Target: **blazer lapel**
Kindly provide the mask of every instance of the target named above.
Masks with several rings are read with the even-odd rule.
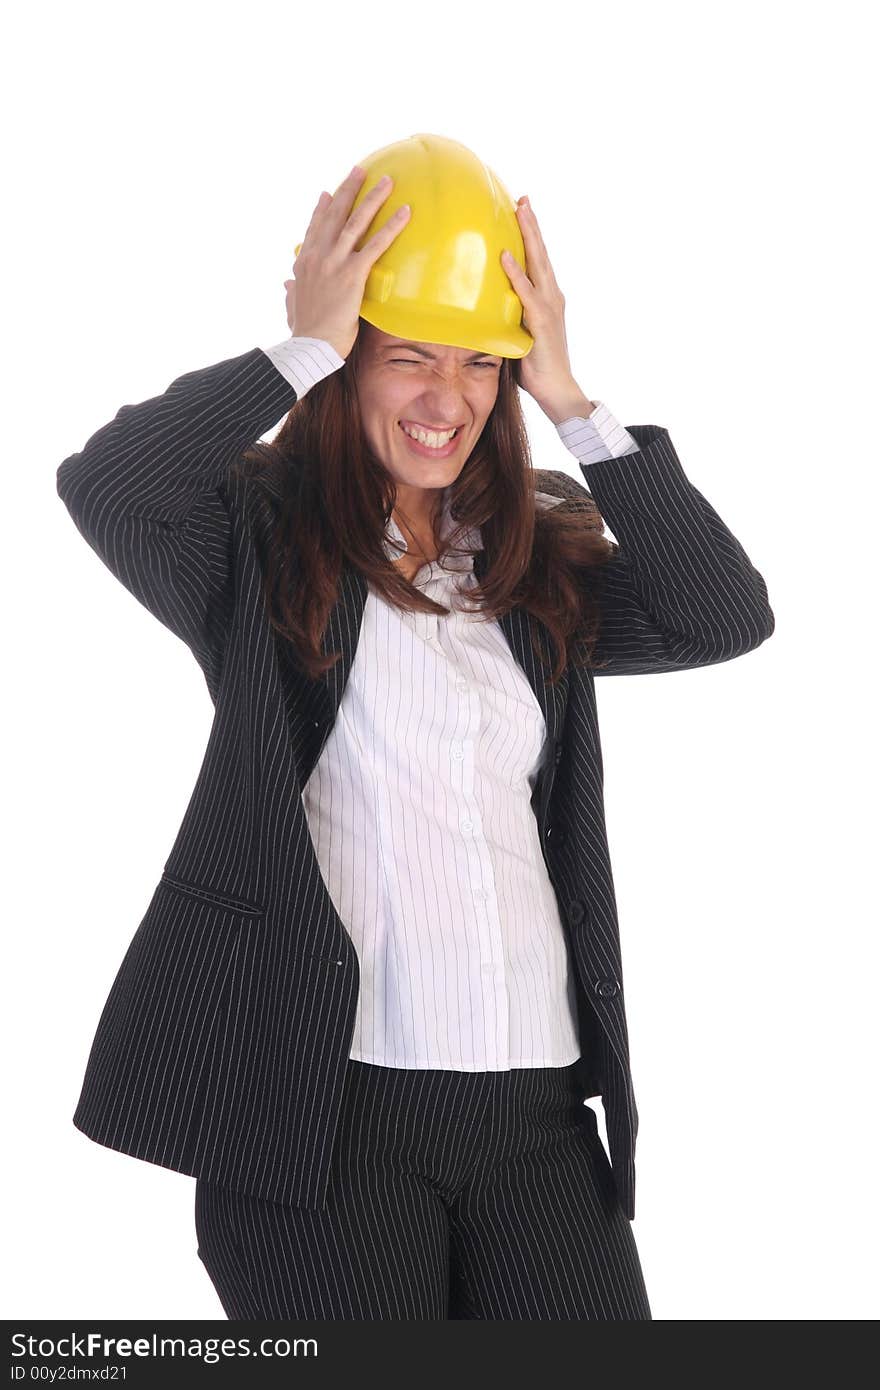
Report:
[[[331,609],[322,640],[322,653],[341,652],[341,657],[320,676],[315,684],[331,726],[335,721],[353,664],[368,592],[365,578],[343,557],[336,602]],[[543,714],[546,728],[545,755],[550,755],[553,767],[559,760],[569,689],[569,669],[567,665],[555,687],[544,683],[551,671],[549,657],[540,663],[532,648],[528,612],[516,605],[498,620],[513,655],[529,682]],[[536,470],[536,484],[546,506],[551,497],[563,501],[575,488],[580,495],[585,491],[556,470]],[[535,618],[541,642],[549,655],[552,651],[549,629]],[[475,551],[474,572],[481,579],[486,566],[485,550]],[[264,479],[270,491],[280,499],[280,485],[270,469]],[[541,802],[545,802],[552,778],[544,786]]]
[[[323,689],[330,723],[335,721],[353,664],[368,591],[364,577],[344,558],[337,600],[331,611],[322,642],[322,653],[327,655],[335,651],[341,652],[341,658],[323,673],[318,682]],[[555,750],[561,741],[569,689],[569,670],[567,666],[555,686],[544,685],[552,670],[549,658],[540,663],[532,648],[528,612],[517,604],[498,620],[513,655],[529,682],[543,714],[546,728],[545,750]],[[549,655],[553,650],[549,629],[535,618],[541,642]],[[474,571],[479,579],[485,571],[485,551],[477,551],[474,561]]]

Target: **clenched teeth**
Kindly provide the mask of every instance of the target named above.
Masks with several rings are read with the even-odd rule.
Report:
[[[426,431],[399,422],[404,432],[423,444],[433,447],[441,447],[448,443],[457,433],[457,429],[442,432]]]

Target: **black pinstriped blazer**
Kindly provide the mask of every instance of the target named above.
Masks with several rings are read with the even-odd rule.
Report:
[[[86,541],[131,593],[189,646],[203,671],[216,710],[202,768],[165,866],[116,976],[97,1026],[73,1123],[94,1141],[141,1159],[280,1202],[316,1209],[326,1208],[329,1165],[355,1014],[359,977],[357,954],[321,878],[300,795],[331,731],[354,658],[367,592],[365,579],[346,563],[323,649],[344,655],[321,679],[307,678],[271,630],[261,595],[260,553],[274,516],[271,491],[228,470],[241,451],[276,426],[297,395],[260,347],[242,354],[178,377],[162,395],[122,409],[57,469],[57,490]],[[730,660],[757,647],[775,628],[765,583],[734,536],[685,474],[666,428],[627,425],[640,451],[581,466],[592,497],[619,544],[600,581],[602,618],[596,655],[606,675],[670,672]],[[603,810],[603,768],[592,671],[572,665],[552,688],[531,647],[527,614],[516,607],[499,623],[546,716],[546,752],[532,804],[576,972],[581,1058],[576,1067],[584,1098],[601,1094],[616,1184],[629,1219],[634,1218],[636,1105],[631,1078],[617,914]],[[583,498],[585,490],[561,471],[535,471],[539,490]]]

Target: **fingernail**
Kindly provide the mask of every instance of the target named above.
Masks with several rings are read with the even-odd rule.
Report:
[[[365,172],[363,168],[358,165],[354,165],[351,171],[351,176],[357,176],[361,175]]]

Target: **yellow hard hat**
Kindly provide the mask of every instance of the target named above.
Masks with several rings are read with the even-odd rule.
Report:
[[[392,190],[354,248],[358,250],[406,202],[411,209],[408,221],[373,266],[367,280],[359,315],[383,332],[410,340],[456,346],[511,358],[525,357],[534,341],[521,324],[523,305],[512,287],[499,257],[506,246],[525,271],[525,250],[512,197],[496,174],[462,143],[434,134],[415,134],[357,161],[367,173],[351,207],[354,211],[386,172],[393,180]]]

